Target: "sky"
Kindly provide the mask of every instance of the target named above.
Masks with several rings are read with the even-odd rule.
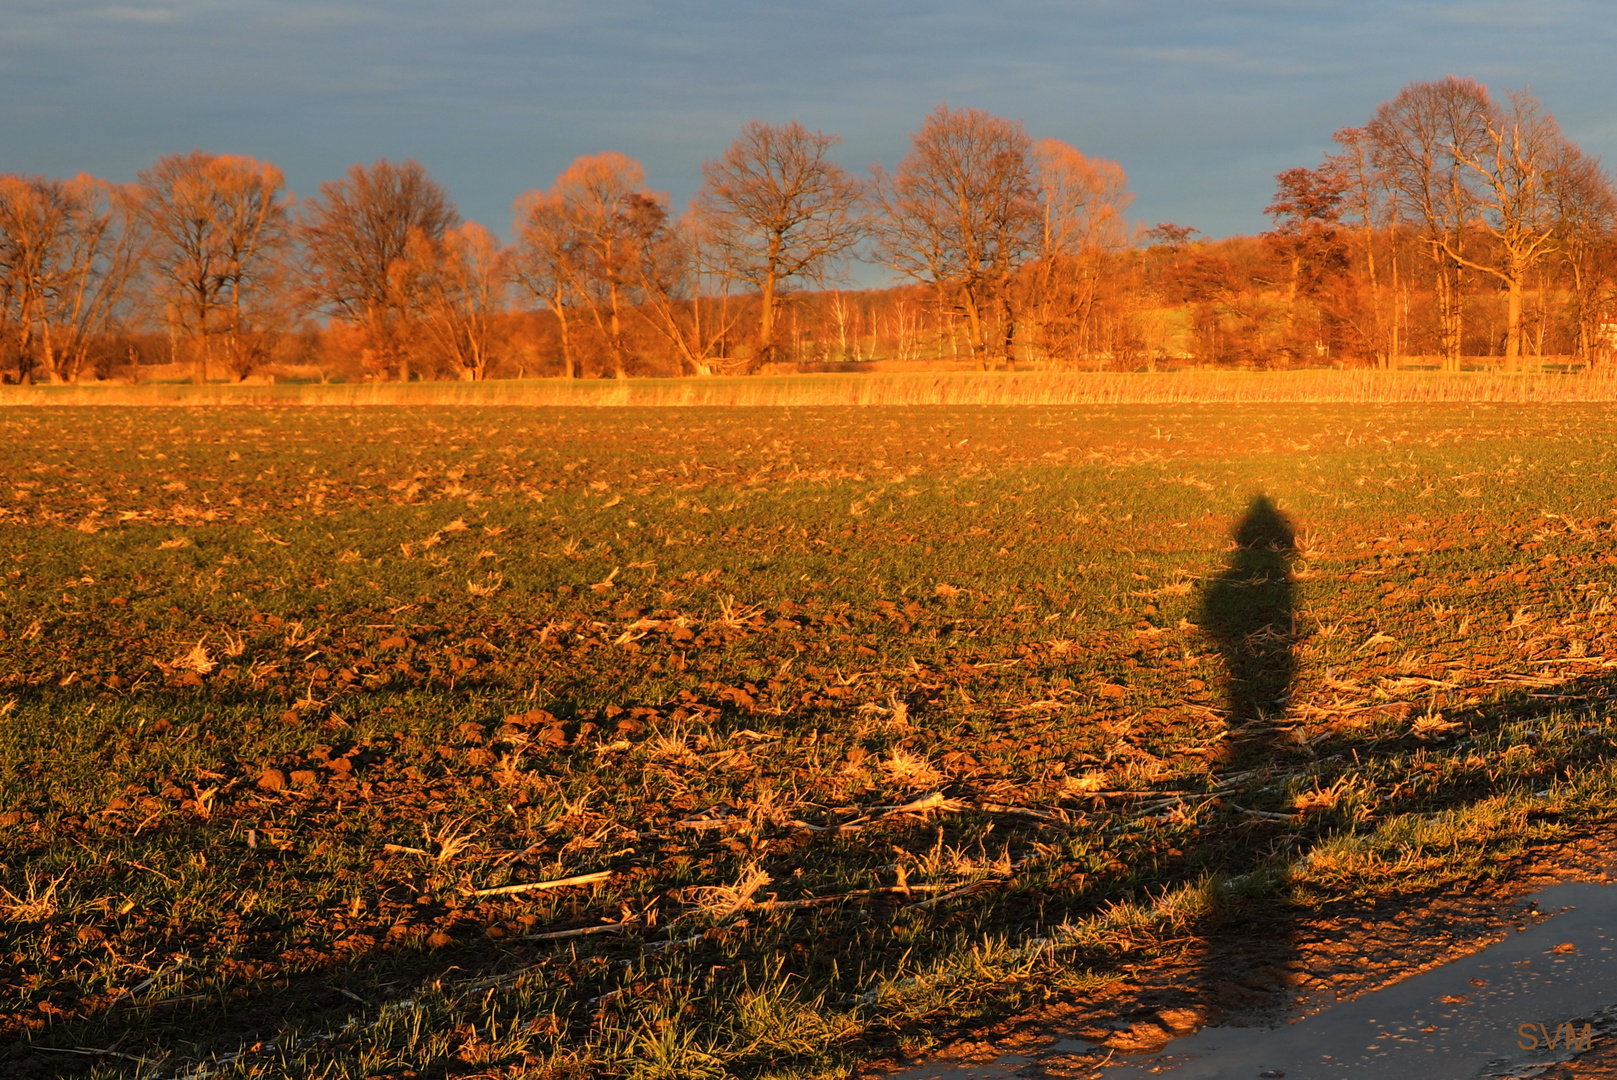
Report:
[[[718,156],[747,120],[800,123],[843,138],[836,158],[852,172],[899,161],[925,114],[942,101],[1022,120],[1032,137],[1053,137],[1124,166],[1136,199],[1130,214],[1145,225],[1173,221],[1213,237],[1262,231],[1275,172],[1320,161],[1336,128],[1361,124],[1405,83],[1453,74],[1534,92],[1585,150],[1617,164],[1617,65],[1610,62],[1617,23],[1608,6],[1580,0],[1526,2],[1163,2],[1159,0],[993,0],[989,2],[694,0],[183,0],[0,0],[0,171],[52,175],[87,173],[126,182],[161,155],[194,149],[250,155],[278,164],[296,194],[308,195],[358,161],[416,158],[448,189],[464,216],[508,235],[514,197],[548,185],[575,156],[614,149],[643,161],[649,181],[682,208],[700,182],[700,163]]]

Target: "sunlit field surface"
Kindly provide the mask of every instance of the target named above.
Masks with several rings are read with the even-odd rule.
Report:
[[[922,1051],[947,1031],[1022,1009],[1065,1002],[1078,1025],[1117,1016],[1130,979],[1152,967],[1183,973],[1170,1021],[1095,1034],[1126,1051],[1230,1012],[1206,960],[1209,943],[1251,925],[1287,947],[1285,987],[1306,987],[1318,920],[1358,905],[1437,903],[1475,893],[1613,818],[1617,788],[1604,705],[1617,655],[1613,416],[1600,405],[1234,405],[727,409],[16,409],[0,419],[0,1072],[17,1076],[435,1076],[836,1077],[865,1061]],[[1418,966],[1447,947],[1437,930],[1398,954]],[[1343,959],[1331,987],[1371,978]]]

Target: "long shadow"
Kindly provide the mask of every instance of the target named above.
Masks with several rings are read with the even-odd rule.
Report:
[[[1295,551],[1295,533],[1292,525],[1267,496],[1254,496],[1234,531],[1234,546],[1223,570],[1205,590],[1200,622],[1221,653],[1226,675],[1225,693],[1229,732],[1223,749],[1227,768],[1248,768],[1283,748],[1272,744],[1276,726],[1286,718],[1296,672],[1294,621],[1297,599],[1290,573]],[[1249,909],[1235,904],[1218,936],[1251,936],[1260,955],[1253,966],[1274,970],[1296,957],[1294,921],[1283,899],[1270,900]],[[1280,989],[1264,980],[1233,979],[1225,957],[1208,958],[1197,978],[1196,992],[1210,1019],[1247,1012]],[[1236,856],[1240,864],[1221,868],[1228,874],[1239,875],[1281,853],[1262,846],[1266,841],[1263,818],[1254,816],[1251,847]]]
[[[1296,668],[1293,650],[1294,587],[1289,578],[1296,538],[1291,524],[1265,495],[1255,496],[1234,533],[1235,546],[1226,568],[1205,592],[1201,623],[1218,645],[1228,674],[1226,697],[1231,727],[1272,723],[1285,717]]]
[[[1216,872],[1227,887],[1210,913],[1173,942],[1185,948],[1140,964],[1097,949],[1092,970],[1119,973],[1118,987],[1076,1001],[1078,1012],[1039,1014],[1027,1030],[1076,1036],[1117,1054],[1157,1053],[1163,1036],[1187,1035],[1199,1027],[1275,1022],[1288,1013],[1303,982],[1316,1005],[1332,992],[1351,992],[1379,968],[1410,975],[1443,954],[1432,942],[1441,934],[1477,935],[1497,925],[1493,898],[1446,885],[1374,890],[1368,895],[1339,897],[1324,911],[1317,891],[1305,907],[1290,887],[1272,877],[1326,836],[1369,831],[1378,818],[1456,810],[1491,799],[1524,781],[1470,768],[1441,780],[1404,782],[1378,792],[1373,818],[1298,810],[1283,798],[1285,782],[1298,770],[1316,770],[1320,786],[1396,756],[1429,751],[1435,760],[1511,725],[1551,721],[1584,733],[1581,744],[1557,760],[1566,776],[1585,765],[1606,768],[1616,738],[1606,726],[1617,705],[1617,677],[1596,673],[1557,684],[1552,695],[1533,683],[1480,700],[1463,690],[1433,701],[1424,725],[1409,726],[1410,701],[1389,700],[1374,707],[1397,724],[1366,718],[1342,725],[1315,723],[1303,734],[1296,617],[1303,597],[1291,574],[1297,557],[1294,526],[1270,499],[1259,494],[1235,523],[1230,549],[1218,574],[1206,580],[1197,621],[1221,657],[1228,730],[1200,824],[1165,860],[1147,838],[1132,852],[1120,851],[1108,873],[1075,878],[1069,890],[1058,886],[1037,909],[1041,927],[1055,911],[1064,919],[1088,917],[1119,896],[1133,901],[1138,877],[1155,876],[1149,887],[1167,892]],[[1571,822],[1574,838],[1597,835],[1609,851],[1611,825],[1603,819]],[[1019,916],[1031,924],[1033,904],[998,904],[1007,924]],[[1526,823],[1559,819],[1563,812],[1548,806],[1525,810]],[[1361,956],[1337,947],[1343,940],[1365,947]],[[1065,1062],[1061,1050],[1027,1050]],[[1362,695],[1372,696],[1378,676],[1372,674]],[[1096,803],[1101,814],[1124,807]],[[1590,717],[1569,725],[1568,712]],[[1358,729],[1375,722],[1374,738]]]

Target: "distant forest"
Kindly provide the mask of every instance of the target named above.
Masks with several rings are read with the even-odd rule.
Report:
[[[447,192],[415,161],[358,164],[307,200],[293,201],[276,166],[247,157],[192,152],[164,157],[125,186],[96,179],[0,175],[0,372],[8,383],[142,378],[375,380],[670,376],[921,366],[1025,370],[1342,367],[1608,367],[1617,338],[1617,198],[1604,168],[1563,135],[1551,114],[1523,91],[1496,97],[1473,79],[1411,83],[1361,126],[1335,132],[1336,153],[1279,174],[1266,209],[1274,227],[1261,235],[1208,240],[1187,224],[1133,224],[1125,170],[1053,139],[1034,140],[1018,121],[942,105],[926,116],[898,165],[855,178],[829,159],[838,138],[793,124],[748,123],[721,156],[703,165],[703,183],[688,209],[677,216],[634,159],[612,152],[577,159],[548,187],[518,197],[509,246],[458,214]],[[856,260],[887,267],[901,283],[885,289],[841,288]]]

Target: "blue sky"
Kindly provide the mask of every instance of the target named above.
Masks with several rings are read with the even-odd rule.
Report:
[[[746,119],[795,120],[845,138],[838,158],[857,173],[876,160],[893,165],[925,113],[941,100],[1022,119],[1035,137],[1052,136],[1123,164],[1137,197],[1132,215],[1148,224],[1174,220],[1216,236],[1261,230],[1274,172],[1317,162],[1335,128],[1361,123],[1405,82],[1458,73],[1501,88],[1529,86],[1587,150],[1617,164],[1617,76],[1611,8],[1589,2],[1161,2],[1157,0],[799,3],[668,0],[460,0],[119,0],[0,0],[0,170],[127,180],[161,154],[195,148],[253,155],[279,164],[300,195],[362,160],[415,157],[448,187],[464,215],[506,234],[514,196],[549,183],[574,156],[614,148],[644,161],[650,182],[683,206],[698,182],[701,161],[718,155]]]

